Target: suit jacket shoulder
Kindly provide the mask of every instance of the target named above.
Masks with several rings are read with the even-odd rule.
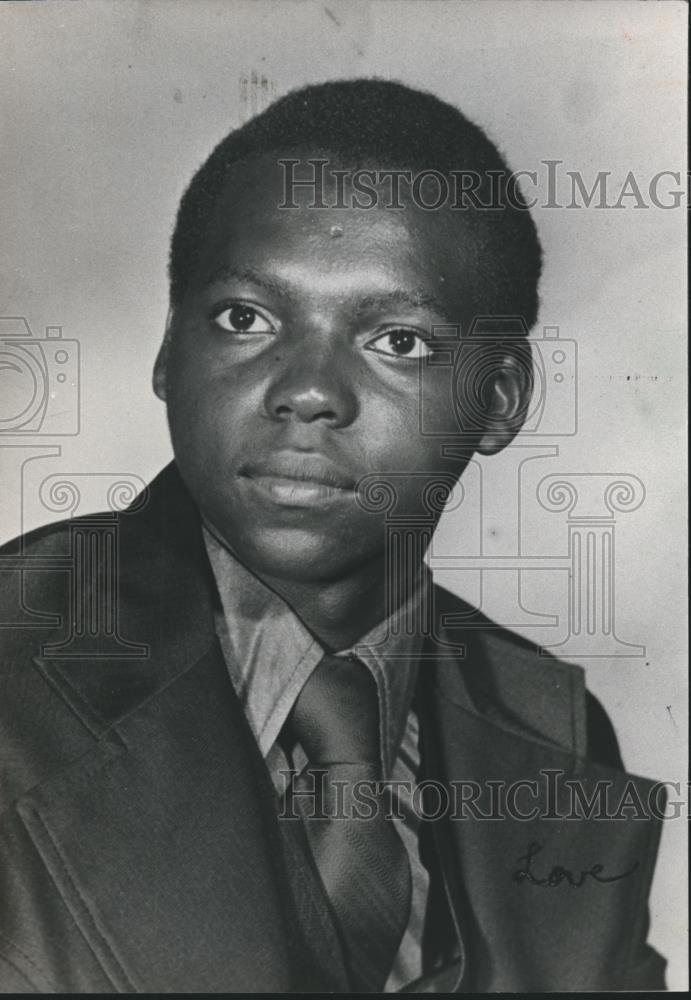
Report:
[[[501,625],[446,589],[435,586],[435,600],[438,633],[449,646],[455,641],[463,644],[463,652],[459,660],[459,671],[463,680],[464,694],[478,711],[538,737],[567,746],[580,756],[608,767],[624,770],[614,727],[604,707],[586,687],[584,669],[579,665],[562,660],[523,636]]]

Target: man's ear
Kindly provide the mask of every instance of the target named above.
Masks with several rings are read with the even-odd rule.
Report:
[[[154,391],[157,397],[165,402],[166,400],[166,391],[167,373],[171,336],[171,331],[174,312],[173,307],[170,306],[167,314],[164,337],[154,365],[152,382]]]
[[[478,442],[477,451],[482,454],[489,455],[498,453],[510,443],[521,429],[527,415],[534,383],[530,343],[512,344],[497,360],[483,386],[483,394],[486,418],[485,427]]]

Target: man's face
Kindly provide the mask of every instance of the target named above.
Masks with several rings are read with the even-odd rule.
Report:
[[[304,581],[336,580],[383,556],[385,541],[383,515],[364,510],[356,495],[357,482],[367,474],[393,474],[397,516],[420,513],[424,479],[438,472],[459,476],[468,460],[441,460],[441,440],[421,435],[420,378],[433,325],[458,322],[465,313],[463,279],[463,246],[443,215],[415,208],[313,209],[306,197],[298,210],[283,209],[282,171],[268,158],[235,169],[215,214],[183,300],[172,315],[168,339],[157,364],[157,391],[166,399],[173,446],[180,472],[208,523],[245,564],[261,575]],[[452,403],[448,370],[427,368],[426,426],[448,426]]]

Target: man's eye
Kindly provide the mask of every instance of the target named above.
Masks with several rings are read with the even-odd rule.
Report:
[[[237,333],[262,334],[275,332],[274,328],[267,318],[253,307],[242,303],[235,303],[224,308],[213,316],[214,322],[225,331]]]
[[[367,349],[393,357],[409,359],[417,359],[429,356],[432,352],[431,348],[422,336],[409,329],[393,329],[382,334],[372,340],[366,345]]]

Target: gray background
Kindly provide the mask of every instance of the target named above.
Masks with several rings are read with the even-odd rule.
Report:
[[[514,169],[539,169],[542,159],[562,159],[565,169],[580,170],[590,186],[598,169],[612,171],[614,199],[629,169],[644,184],[659,170],[684,170],[686,5],[674,2],[397,2],[223,2],[166,0],[56,3],[4,3],[0,8],[2,222],[0,316],[25,315],[37,335],[48,325],[59,325],[83,350],[80,435],[61,440],[62,455],[38,457],[24,467],[24,507],[19,502],[18,468],[29,452],[2,446],[1,538],[54,518],[31,497],[36,478],[58,472],[127,472],[149,479],[171,456],[163,408],[150,392],[149,375],[167,312],[165,261],[174,210],[187,179],[218,139],[243,120],[262,98],[313,80],[376,74],[421,86],[458,105],[499,143]],[[686,778],[684,439],[685,327],[684,210],[634,210],[630,199],[625,210],[535,210],[546,257],[540,324],[556,325],[579,345],[578,434],[558,441],[559,456],[533,464],[541,472],[632,473],[646,484],[642,507],[617,519],[617,631],[622,639],[646,646],[645,657],[583,659],[590,687],[604,702],[617,728],[629,770],[669,781]],[[667,822],[652,897],[652,942],[670,959],[669,986],[686,986],[685,838],[683,821]],[[486,493],[483,536],[487,551],[510,553],[513,542],[502,509],[516,490],[515,459],[506,455],[484,462],[495,486]],[[564,553],[565,520],[530,506],[531,479],[520,534],[524,552]],[[564,614],[565,574],[524,573],[524,601],[534,611]],[[435,552],[473,551],[469,515],[461,508],[443,519]],[[478,601],[478,575],[459,572],[439,581]],[[505,622],[508,612],[500,585],[484,593],[484,610]],[[525,628],[525,635],[544,642],[540,629]],[[252,71],[267,84],[252,90]],[[4,445],[30,443],[11,436]]]

